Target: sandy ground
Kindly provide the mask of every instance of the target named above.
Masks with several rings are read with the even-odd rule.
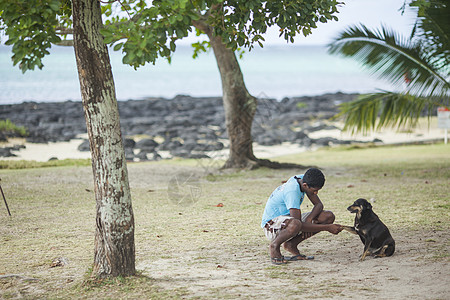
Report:
[[[364,245],[355,236],[347,237],[350,233],[342,233],[344,242],[325,233],[304,242],[301,248],[303,253],[316,256],[314,260],[291,262],[284,266],[271,266],[268,256],[264,262],[261,254],[266,250],[264,245],[256,252],[248,247],[242,247],[242,253],[230,253],[228,249],[217,250],[214,254],[215,260],[202,264],[198,264],[198,253],[182,252],[174,259],[140,262],[137,267],[153,278],[159,285],[170,289],[174,284],[189,290],[191,297],[208,298],[208,292],[212,289],[217,292],[220,298],[234,299],[241,298],[270,299],[322,299],[448,299],[449,292],[450,264],[433,258],[429,251],[446,243],[446,233],[396,232],[395,238],[398,246],[395,255],[387,258],[367,258],[362,262],[358,261]],[[270,278],[265,281],[261,278],[267,278],[268,273]]]
[[[437,128],[436,121],[434,119],[429,127],[425,124],[417,128],[410,132],[399,132],[395,130],[389,129],[364,135],[361,134],[353,135],[349,132],[344,132],[338,129],[330,130],[325,130],[309,133],[310,137],[316,139],[324,137],[332,137],[338,139],[370,142],[376,139],[383,141],[384,144],[392,144],[433,141],[444,139],[445,133],[444,129]],[[90,153],[78,151],[78,147],[86,136],[80,136],[80,138],[65,142],[43,144],[27,143],[23,140],[17,139],[11,139],[8,144],[0,144],[0,146],[24,145],[27,147],[18,151],[13,151],[16,157],[0,158],[4,160],[23,160],[46,161],[52,158],[63,159],[71,158],[75,159],[80,158],[90,158]],[[263,146],[255,143],[254,148],[255,155],[259,158],[270,158],[290,154],[298,153],[314,149],[303,147],[297,144],[287,143],[274,146]],[[218,158],[222,159],[226,158],[228,154],[227,150],[213,152],[208,154],[212,158]],[[161,156],[164,158],[171,156],[167,153],[162,151]],[[342,128],[342,124],[335,124],[337,127]],[[228,142],[224,140],[225,146]]]

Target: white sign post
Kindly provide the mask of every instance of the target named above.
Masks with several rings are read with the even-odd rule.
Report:
[[[445,144],[447,144],[448,138],[448,129],[450,129],[450,109],[448,108],[443,107],[439,107],[437,112],[438,122],[438,128],[442,128],[445,129],[445,136],[444,140]]]

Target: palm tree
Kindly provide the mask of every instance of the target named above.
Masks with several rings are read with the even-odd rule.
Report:
[[[355,101],[342,104],[340,112],[336,117],[344,116],[345,121],[344,130],[352,129],[352,132],[367,132],[375,129],[390,126],[399,128],[406,125],[414,128],[423,110],[430,117],[437,106],[449,107],[450,85],[450,45],[449,41],[450,25],[448,21],[450,17],[449,8],[445,0],[415,0],[409,5],[418,7],[418,13],[416,22],[409,39],[403,38],[398,34],[384,26],[380,29],[372,31],[362,24],[350,26],[328,45],[328,52],[357,59],[374,74],[393,83],[403,92],[382,91],[359,96]]]

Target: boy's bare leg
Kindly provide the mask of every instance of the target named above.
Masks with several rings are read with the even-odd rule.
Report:
[[[285,243],[286,241],[290,239],[294,236],[296,236],[301,229],[302,223],[298,220],[294,219],[290,219],[285,221],[285,228],[281,229],[278,235],[272,242],[269,247],[270,254],[271,258],[282,258],[281,252],[280,249],[281,244]]]
[[[303,233],[299,235],[284,243],[283,245],[284,249],[291,253],[295,256],[301,255],[298,249],[298,245],[303,241],[318,233],[319,232],[301,232]],[[331,224],[334,222],[335,218],[334,214],[330,211],[324,211],[317,217],[319,218],[315,219],[315,224]]]

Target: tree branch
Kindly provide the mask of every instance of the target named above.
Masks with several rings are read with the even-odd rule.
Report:
[[[61,35],[73,34],[73,29],[71,28],[61,27],[57,27],[55,33]]]
[[[55,44],[55,45],[62,46],[69,46],[73,47],[74,45],[74,44],[73,40],[63,40],[60,42]]]

